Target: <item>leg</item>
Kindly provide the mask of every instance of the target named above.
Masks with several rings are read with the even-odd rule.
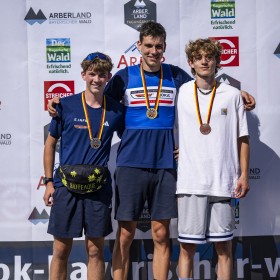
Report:
[[[62,238],[54,237],[53,252],[53,256],[50,267],[50,280],[66,280],[67,272],[67,266],[68,258],[70,254],[72,246],[73,240],[70,238]]]
[[[170,220],[162,220],[158,221],[152,221],[152,236],[154,244],[153,268],[154,279],[159,280],[166,280],[168,275],[170,264],[170,247],[169,232],[169,228]]]
[[[105,274],[104,255],[103,250],[104,252],[104,239],[103,237],[99,238],[92,238],[86,237],[86,247],[88,258],[88,270],[87,272],[88,280],[100,280],[104,279]]]
[[[196,250],[196,244],[186,243],[180,243],[180,252],[178,264],[178,269],[179,277],[182,278],[189,278],[193,277],[193,260]]]
[[[113,271],[113,279],[116,280],[126,280],[128,275],[129,265],[129,257],[130,247],[132,243],[135,233],[137,222],[133,221],[119,221],[118,224],[118,230],[116,238],[114,245],[112,261]]]
[[[233,263],[232,256],[232,241],[230,240],[231,241],[217,242],[216,241],[215,246],[218,257],[218,261],[217,274],[219,280],[231,280],[232,278]]]

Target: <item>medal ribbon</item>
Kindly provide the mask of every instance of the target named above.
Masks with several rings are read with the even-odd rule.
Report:
[[[214,86],[211,93],[211,97],[208,109],[208,111],[206,123],[209,124],[210,120],[211,114],[213,103],[215,97],[216,89],[216,82],[215,80]],[[197,89],[197,85],[195,81],[194,83],[194,95],[196,106],[196,110],[199,124],[202,125],[202,121],[200,111],[198,98]]]
[[[147,109],[151,108],[150,107],[150,102],[149,100],[147,87],[144,73],[143,66],[141,63],[140,67],[140,71],[141,75],[142,83],[144,89],[144,93],[146,104]],[[160,68],[160,79],[158,88],[157,93],[154,109],[157,111],[159,104],[160,99],[160,95],[162,87],[163,76],[162,65]]]
[[[94,139],[93,138],[92,133],[92,129],[86,105],[85,96],[85,92],[82,92],[82,102],[85,115],[87,124],[88,125],[88,129],[90,140]],[[97,138],[100,140],[102,135],[105,120],[106,110],[106,99],[104,94],[103,107],[101,119],[99,130]]]

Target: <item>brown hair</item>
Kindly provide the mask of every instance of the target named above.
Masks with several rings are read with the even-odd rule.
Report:
[[[143,37],[151,36],[154,37],[160,37],[164,38],[164,43],[166,39],[166,32],[164,27],[159,23],[151,21],[149,21],[144,23],[143,23],[140,29],[139,40],[141,42],[143,41]]]
[[[81,62],[81,66],[84,73],[85,72],[88,70],[93,70],[99,72],[106,72],[110,73],[112,71],[113,65],[111,58],[107,55],[103,54],[101,55],[107,57],[104,59],[99,58],[101,57],[95,56],[93,60],[88,60],[87,57]]]

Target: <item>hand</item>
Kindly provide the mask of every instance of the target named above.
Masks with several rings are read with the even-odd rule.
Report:
[[[58,114],[55,108],[55,105],[60,103],[60,98],[58,97],[54,97],[54,98],[48,101],[47,109],[48,109],[49,114],[51,117],[55,117],[59,115]]]
[[[246,196],[248,192],[250,189],[247,177],[241,175],[237,182],[237,185],[234,191],[234,197],[238,199]]]
[[[179,156],[179,149],[176,145],[175,148],[173,152],[175,160],[178,160]]]
[[[254,97],[248,93],[244,91],[241,90],[241,93],[244,103],[245,110],[250,111],[254,109],[256,105],[256,102]]]
[[[53,204],[53,194],[55,190],[54,187],[53,182],[49,182],[46,186],[46,188],[43,198],[44,201],[46,206],[52,206]]]

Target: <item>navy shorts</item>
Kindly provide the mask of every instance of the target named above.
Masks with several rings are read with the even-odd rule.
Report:
[[[95,192],[87,194],[79,194],[71,192],[65,187],[56,188],[53,197],[54,203],[51,209],[48,228],[48,232],[56,237],[65,238],[71,238],[80,237],[83,235],[83,231],[86,236],[94,238],[104,237],[112,232],[111,211],[112,189],[110,184]]]
[[[121,167],[117,167],[115,173],[116,192],[115,195],[115,219],[121,221],[138,221],[144,207],[145,201],[147,200],[151,218],[151,220],[159,220],[177,218],[176,182],[176,169],[155,169],[141,168]]]

